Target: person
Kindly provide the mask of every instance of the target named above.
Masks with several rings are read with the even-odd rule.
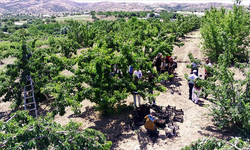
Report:
[[[155,125],[156,120],[155,113],[151,108],[150,110],[150,114],[145,116],[144,119],[146,119],[144,127],[145,127],[150,135],[156,133],[157,133],[157,129]]]
[[[135,85],[137,90],[132,92],[134,99],[134,103],[135,107],[137,107],[136,102],[136,96],[138,100],[138,104],[140,108],[141,102],[141,97],[139,93],[138,92],[138,91],[140,87],[138,82],[139,80],[139,76],[138,78],[137,74],[135,74],[133,75],[133,79],[134,85]],[[137,71],[133,72],[136,73],[137,73]]]
[[[208,69],[205,68],[205,79],[204,77],[205,81],[210,75],[210,72],[206,70]],[[212,65],[208,59],[206,59],[205,63],[207,64],[205,65],[211,67]]]
[[[189,99],[192,100],[192,93],[194,85],[194,81],[197,77],[195,73],[198,71],[194,70],[193,69],[193,73],[192,70],[189,76],[188,82],[189,88]]]
[[[157,57],[154,59],[156,60],[155,64],[158,74],[160,74],[161,67],[160,69],[161,63],[162,55],[160,52]]]
[[[144,69],[143,65],[141,65],[139,66],[141,71],[143,71],[143,67]]]
[[[166,60],[167,59],[163,58],[161,64],[161,73],[164,73],[166,70],[167,62],[166,64]]]
[[[199,96],[202,90],[201,86],[199,85],[198,81],[202,79],[202,74],[198,74],[200,75],[195,79],[194,86],[192,92],[192,101],[196,104],[197,104],[199,100]]]
[[[171,57],[172,59],[172,56],[171,55],[167,55],[166,58],[166,62],[169,63]]]
[[[32,55],[30,52],[27,56],[28,61],[29,59]]]
[[[142,77],[142,71],[140,69],[139,71],[135,70],[133,74],[137,76],[138,79],[141,79]]]
[[[148,90],[149,88],[149,93],[152,94],[153,94],[153,81],[154,77],[150,71],[146,72],[148,73],[148,79],[149,85],[150,83]],[[153,98],[153,104],[155,104],[155,100]],[[150,102],[150,99],[149,100]]]
[[[197,58],[196,56],[194,60],[191,64],[193,70],[197,70],[197,76],[199,73],[199,65],[198,61],[199,61]]]
[[[206,59],[205,64],[206,62],[205,75],[204,79],[207,80],[207,78],[211,76],[211,74],[207,69],[207,65],[209,67],[213,66],[212,65],[208,59]],[[205,89],[205,95],[204,97],[206,100],[208,95]]]
[[[134,101],[134,106],[137,107],[136,100],[136,95],[138,98],[138,102],[139,108],[141,104],[140,101],[140,94],[138,92],[134,91],[133,93]]]
[[[175,69],[175,67],[176,63],[174,62],[172,57],[171,57],[169,62],[168,65],[168,71],[169,75],[172,75]],[[174,75],[171,79],[170,77],[170,82],[171,84],[174,79]]]
[[[119,65],[115,65],[114,68],[114,74],[118,74],[118,77],[121,78],[122,78],[122,74],[123,74],[119,68]]]
[[[133,76],[134,70],[132,66],[130,64],[128,72],[131,76]]]
[[[198,77],[198,71],[196,70],[194,70],[193,73],[194,74]]]

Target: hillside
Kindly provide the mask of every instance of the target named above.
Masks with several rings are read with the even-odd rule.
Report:
[[[186,3],[173,3],[169,4],[161,3],[148,4],[140,3],[130,3],[122,2],[124,3],[108,2],[109,1],[104,2],[90,3],[81,3],[75,2],[68,0],[10,0],[0,0],[0,14],[5,14],[9,13],[14,14],[27,14],[31,15],[38,14],[50,14],[68,12],[91,11],[91,10],[98,11],[142,11],[156,9],[176,10],[191,11],[203,11],[210,8],[212,6],[217,8],[222,6],[227,9],[229,9],[233,6],[231,4],[219,3],[192,3],[194,4]]]
[[[79,11],[86,5],[88,4],[84,3],[78,3],[67,0],[16,0],[14,1],[0,1],[0,9],[1,7],[0,13],[5,14],[3,13],[22,14],[45,14],[49,14],[61,12]]]

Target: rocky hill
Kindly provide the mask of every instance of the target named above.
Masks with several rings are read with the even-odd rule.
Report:
[[[79,11],[88,3],[77,3],[72,1],[66,0],[10,0],[1,0],[0,3],[0,13],[5,14],[3,13],[22,14],[48,14],[62,12],[68,12]]]
[[[0,0],[0,14],[7,14],[9,13],[14,14],[30,14],[28,15],[37,14],[50,14],[66,12],[70,12],[89,11],[93,10],[96,11],[142,11],[156,9],[176,10],[199,11],[203,11],[210,8],[211,6],[218,7],[222,6],[229,9],[233,6],[231,4],[215,3],[196,3],[192,4],[188,3],[174,3],[170,4],[158,3],[153,4],[133,3],[127,3],[125,2],[121,3],[111,2],[105,1],[107,2],[87,3],[80,3],[69,0]]]

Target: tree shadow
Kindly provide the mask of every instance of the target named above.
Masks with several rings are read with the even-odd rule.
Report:
[[[0,112],[0,120],[3,120],[4,122],[8,121],[11,117],[11,114],[17,111],[18,110],[12,110],[14,109],[11,110]]]
[[[180,77],[179,77],[177,73],[174,73],[174,80],[172,82],[168,81],[162,83],[162,85],[163,85],[169,89],[171,93],[171,94],[178,93],[180,96],[182,93],[180,87],[181,86],[183,85],[179,82],[183,81],[184,80]]]
[[[221,129],[217,129],[219,128],[216,126],[207,126],[203,128],[202,127],[202,131],[198,131],[198,133],[204,136],[209,137],[215,137],[219,139],[230,140],[233,135],[234,137],[239,135],[239,133],[237,132],[233,132],[225,131]],[[207,131],[209,132],[206,132]]]
[[[96,120],[97,116],[92,115],[96,112],[94,107],[86,107],[84,112],[83,112],[79,115],[75,115],[73,114],[67,117],[70,118],[75,118],[80,117],[94,123],[95,124],[89,127],[90,128],[97,130],[101,132],[106,136],[107,140],[111,141],[112,145],[111,149],[118,149],[120,146],[120,142],[125,141],[127,140],[125,139],[131,139],[132,136],[138,137],[138,141],[140,144],[140,149],[146,149],[148,142],[152,141],[149,136],[146,132],[140,131],[143,126],[138,126],[134,124],[134,120],[129,116],[134,115],[135,115],[135,111],[133,110],[127,110],[118,115],[108,116],[101,116],[101,118]],[[157,138],[160,139],[164,140],[167,138],[163,135],[161,135]],[[132,124],[132,125],[133,126],[129,127],[128,126]],[[157,140],[154,142],[157,143]]]
[[[85,106],[85,111],[83,112],[79,115],[72,114],[67,117],[70,118],[76,118],[81,117],[79,118],[84,118],[92,122],[95,120],[91,117],[95,112],[95,108],[93,107],[91,107],[87,106],[86,108]]]
[[[136,133],[137,135],[138,140],[140,147],[141,150],[147,149],[148,144],[151,143],[154,148],[154,145],[159,143],[161,141],[166,141],[167,139],[171,139],[172,141],[177,137],[179,136],[175,136],[174,136],[170,138],[167,137],[165,131],[163,133],[165,134],[162,134],[162,132],[160,132],[160,128],[158,128],[159,134],[158,136],[153,136],[153,137],[148,134],[150,133],[147,133],[146,129],[142,126],[141,126],[139,131]],[[177,134],[178,135],[179,133],[180,132],[176,132]]]
[[[116,139],[113,140],[112,143],[111,149],[118,149],[120,147],[119,142],[119,141],[123,141],[125,139],[129,139],[136,134],[133,132],[131,133],[123,133],[119,135],[117,135]]]
[[[47,99],[46,101],[40,102],[38,104],[38,109],[37,107],[38,115],[39,116],[43,116],[44,118],[47,114],[48,113],[52,112],[54,109],[53,107],[48,108],[50,109],[46,109],[50,106],[51,106],[51,101],[52,103],[53,99]],[[42,106],[46,106],[44,108],[40,107]],[[34,114],[30,114],[33,115],[34,117]]]
[[[178,63],[190,63],[190,61],[175,61]]]
[[[80,115],[76,115],[72,114],[67,117],[70,118],[83,118],[88,121],[90,122],[94,122],[94,125],[93,125],[88,128],[91,128],[97,130],[101,132],[106,136],[107,140],[112,141],[113,144],[112,147],[119,147],[118,144],[119,141],[122,140],[121,141],[127,138],[131,138],[131,137],[134,132],[132,133],[127,133],[127,131],[131,131],[133,130],[131,129],[128,130],[126,127],[132,119],[128,118],[130,114],[134,114],[134,110],[125,110],[120,114],[115,114],[111,116],[96,116],[95,112],[95,108],[94,106],[92,107],[87,106],[86,108],[85,106],[85,111],[83,111]],[[98,118],[100,119],[95,119]]]
[[[181,38],[184,40],[189,39],[199,39],[199,37],[194,37],[186,36]]]
[[[150,137],[149,136],[145,131],[143,133],[143,130],[139,130],[137,133],[137,136],[140,147],[141,150],[146,149],[147,146],[150,141]]]

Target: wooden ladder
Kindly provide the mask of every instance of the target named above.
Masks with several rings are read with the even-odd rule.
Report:
[[[27,83],[24,87],[24,109],[27,110],[31,111],[35,111],[35,114],[37,118],[37,110],[36,103],[34,95],[33,80],[30,78],[32,77],[27,75],[26,77],[27,79]],[[30,94],[31,93],[33,94]]]

